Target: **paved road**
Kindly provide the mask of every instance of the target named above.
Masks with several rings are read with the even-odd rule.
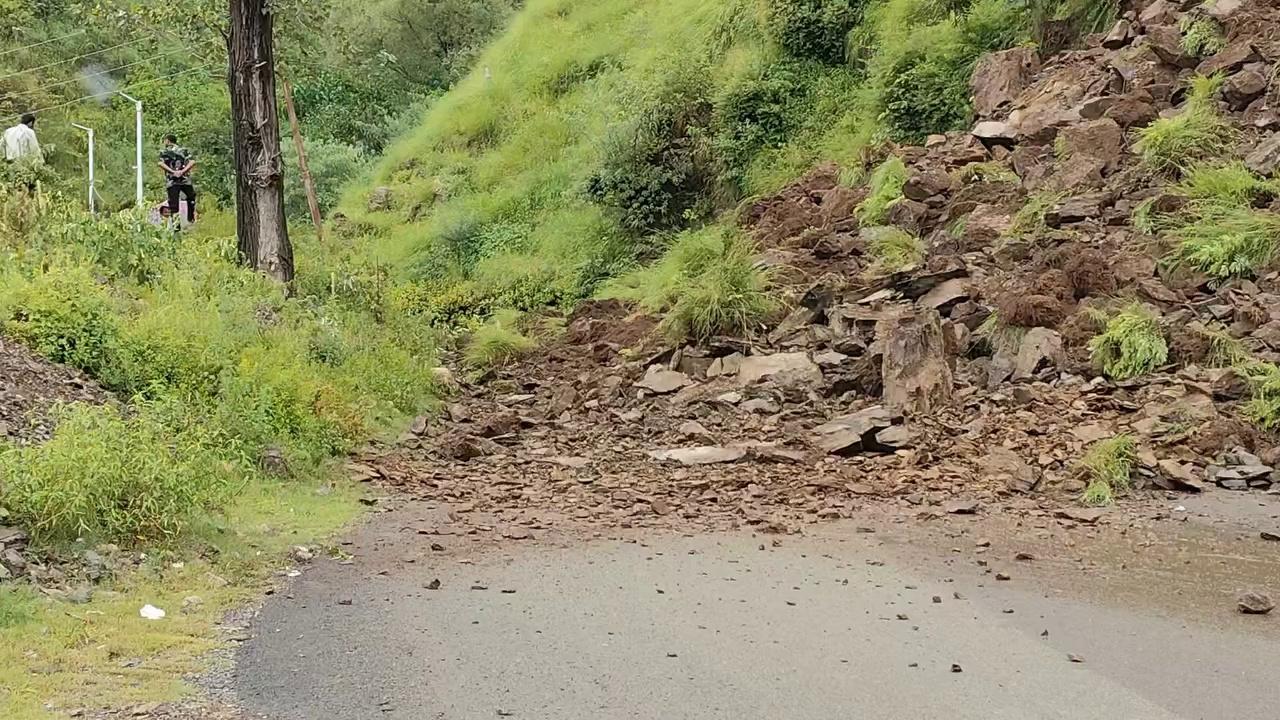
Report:
[[[357,548],[356,564],[320,563],[266,605],[240,655],[236,690],[246,710],[279,720],[447,719],[466,720],[508,717],[548,720],[649,719],[1009,719],[1134,720],[1273,717],[1280,700],[1280,618],[1239,619],[1226,612],[1196,622],[1143,607],[1117,607],[1102,600],[1054,591],[1020,567],[1010,582],[997,581],[984,561],[962,563],[910,541],[896,544],[849,526],[829,526],[820,537],[786,537],[775,547],[768,536],[734,535],[597,540],[566,545],[511,543],[497,549],[430,552],[429,538],[393,532]]]

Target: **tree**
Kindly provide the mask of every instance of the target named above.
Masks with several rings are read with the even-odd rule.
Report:
[[[232,139],[235,165],[238,249],[243,263],[283,283],[291,282],[294,276],[293,254],[288,235],[284,202],[279,120],[276,96],[273,42],[273,9],[269,0],[230,0],[230,26],[227,38],[232,119]]]

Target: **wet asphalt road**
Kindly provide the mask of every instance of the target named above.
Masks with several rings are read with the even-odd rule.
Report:
[[[1209,616],[1202,622],[1143,607],[1065,596],[1020,573],[1007,582],[918,558],[929,553],[888,548],[873,535],[834,526],[819,537],[772,539],[745,534],[580,541],[564,547],[526,543],[463,554],[386,543],[354,564],[320,563],[267,603],[239,657],[236,690],[245,710],[278,720],[448,719],[525,718],[541,720],[815,718],[990,720],[1048,718],[1125,720],[1272,718],[1280,704],[1280,618],[1259,618],[1251,625]]]

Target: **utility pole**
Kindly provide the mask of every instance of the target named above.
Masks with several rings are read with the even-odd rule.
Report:
[[[141,209],[144,205],[144,181],[143,158],[143,102],[123,92],[117,91],[121,96],[135,104],[135,140],[136,206]]]
[[[294,276],[293,252],[288,235],[284,207],[279,124],[276,94],[272,4],[267,0],[230,0],[230,30],[227,36],[235,170],[238,248],[242,262],[282,283],[290,283]]]
[[[294,102],[292,87],[287,75],[281,74],[281,80],[287,112],[290,122],[293,140],[298,160],[300,174],[303,182],[309,210],[316,232],[318,240],[323,241],[323,221],[312,176],[309,170],[307,157]]]
[[[72,123],[72,126],[87,133],[88,149],[88,209],[90,214],[96,217],[96,196],[95,173],[95,129],[74,123]]]

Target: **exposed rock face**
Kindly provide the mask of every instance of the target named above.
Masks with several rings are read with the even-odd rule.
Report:
[[[982,115],[990,115],[1011,104],[1030,83],[1040,68],[1040,61],[1035,49],[1020,47],[984,55],[975,66],[971,80],[975,111]]]

